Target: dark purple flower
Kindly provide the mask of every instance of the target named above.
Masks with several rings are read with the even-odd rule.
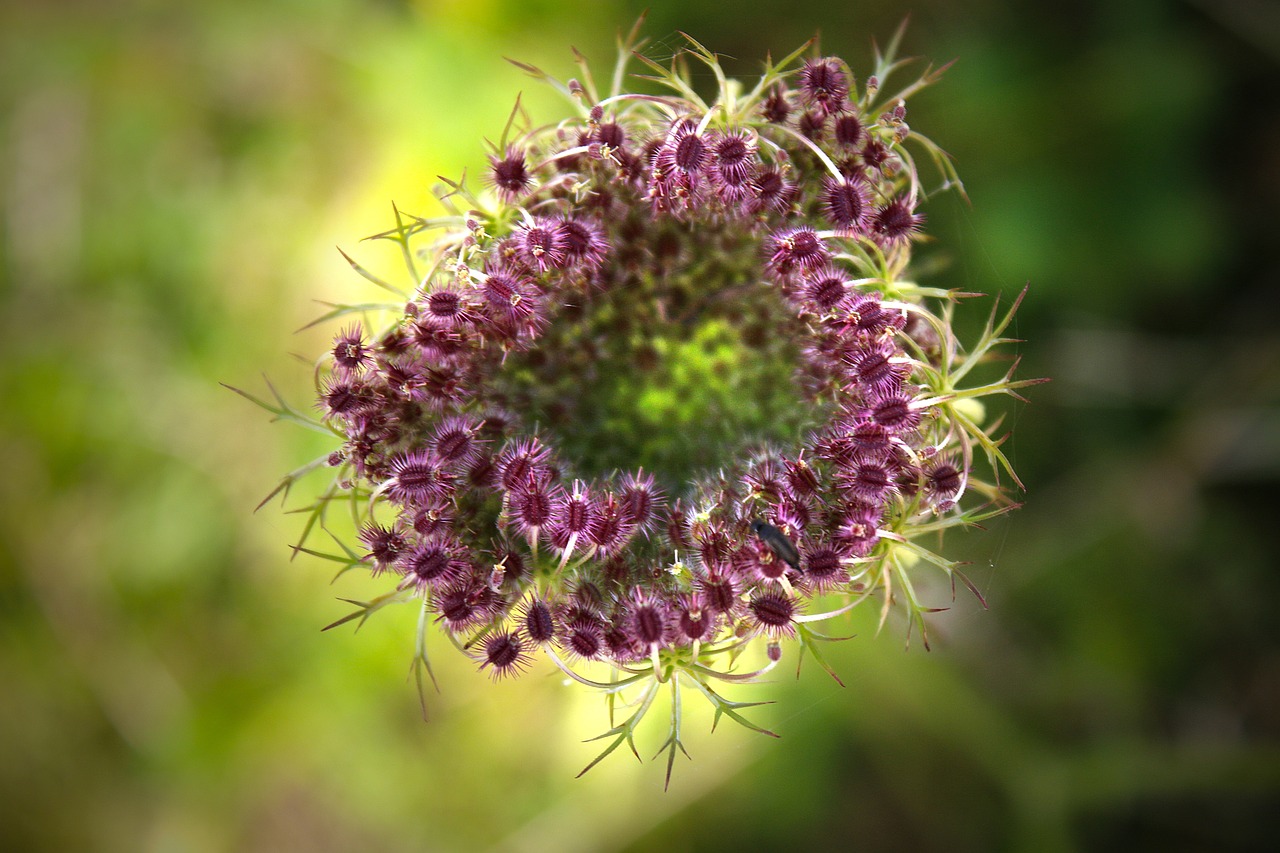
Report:
[[[804,460],[802,451],[801,456],[794,460],[784,460],[785,477],[791,493],[799,497],[808,498],[817,494],[821,485],[815,470]]]
[[[715,141],[712,147],[716,171],[724,181],[735,186],[745,184],[754,174],[757,161],[755,140],[745,132],[736,131],[724,134]]]
[[[795,191],[794,184],[785,178],[780,170],[775,167],[768,167],[759,171],[754,181],[755,196],[749,209],[751,213],[784,213],[791,204]]]
[[[664,504],[664,497],[653,476],[642,471],[633,474],[629,472],[624,475],[619,491],[619,495],[625,520],[646,536],[656,527],[661,510]]]
[[[494,319],[513,324],[519,324],[527,320],[537,309],[538,294],[533,285],[519,273],[500,269],[488,273],[478,287],[479,293],[483,300],[483,306]]]
[[[630,632],[625,624],[625,614],[616,614],[613,622],[606,627],[603,638],[608,657],[616,664],[627,664],[641,660],[650,654],[650,650],[642,645]]]
[[[838,328],[842,331],[871,336],[880,336],[889,331],[901,330],[907,323],[906,311],[899,309],[887,309],[882,306],[879,294],[863,293],[853,299],[843,317],[833,320],[832,325]]]
[[[524,554],[512,546],[506,546],[497,548],[494,554],[495,560],[492,564],[490,574],[490,586],[495,589],[504,589],[509,591],[521,589],[529,574],[529,570]]]
[[[845,113],[836,117],[834,124],[834,134],[836,142],[841,146],[856,147],[864,135],[863,125],[856,113]]]
[[[824,115],[844,111],[850,91],[850,81],[838,60],[830,58],[807,61],[799,76],[802,100],[806,105],[819,111]]]
[[[527,191],[533,185],[533,177],[529,171],[524,152],[514,148],[509,148],[502,159],[491,157],[489,178],[492,184],[505,199],[514,200]]]
[[[457,555],[458,544],[448,535],[437,538],[429,538],[412,547],[397,560],[396,570],[402,574],[420,590],[427,588],[436,589],[455,585],[463,578],[467,566]]]
[[[551,472],[551,451],[535,437],[523,437],[507,444],[498,456],[498,467],[502,488],[509,490],[521,489],[529,483],[544,483],[549,481]]]
[[[560,646],[574,659],[597,660],[605,649],[605,627],[599,619],[583,615],[579,615],[566,623],[559,639]]]
[[[464,330],[447,322],[443,322],[431,315],[423,314],[412,327],[413,341],[430,362],[438,363],[462,354],[466,348],[467,338],[463,335]],[[400,365],[400,369],[412,369],[405,365]]]
[[[407,363],[403,364],[396,363],[383,365],[380,372],[386,388],[390,393],[404,400],[425,401],[429,396],[426,390],[427,378],[424,371],[416,365]]]
[[[871,409],[871,416],[875,423],[894,433],[904,433],[914,430],[920,425],[921,411],[913,406],[913,397],[904,393],[893,393],[877,401]]]
[[[441,420],[433,430],[428,445],[443,465],[455,470],[462,469],[473,463],[483,452],[484,441],[478,437],[481,427],[481,421],[470,415],[451,415]]]
[[[825,213],[830,222],[838,228],[853,233],[860,233],[866,230],[869,216],[869,202],[866,188],[861,181],[838,180],[828,177],[825,182],[822,199]]]
[[[592,138],[594,142],[598,142],[615,151],[623,149],[626,144],[627,138],[626,131],[621,125],[611,122],[598,123]]]
[[[801,114],[797,124],[798,131],[806,138],[817,141],[821,140],[825,133],[827,120],[827,116],[823,111],[809,110]]]
[[[578,543],[593,544],[590,539],[595,524],[595,509],[590,492],[580,481],[575,480],[572,493],[560,490],[556,498],[551,515],[547,523],[548,533],[552,546],[562,553],[562,566],[573,552]]]
[[[808,527],[811,519],[811,509],[808,498],[787,493],[773,509],[773,515],[779,527],[799,533]]]
[[[806,306],[818,313],[827,313],[840,307],[845,301],[848,295],[845,274],[827,266],[823,266],[805,275],[800,284],[799,295]]]
[[[420,303],[420,317],[433,325],[449,328],[454,328],[469,320],[470,314],[463,298],[458,292],[450,287],[444,287],[425,295]]]
[[[859,384],[871,391],[873,395],[882,398],[896,394],[909,373],[910,367],[894,345],[888,341],[873,339],[858,344],[842,356]]]
[[[363,381],[344,378],[336,374],[325,378],[321,392],[321,404],[329,416],[346,418],[363,413],[377,403],[376,397],[369,385]]]
[[[395,528],[371,522],[360,529],[359,538],[368,550],[368,557],[375,561],[371,572],[376,575],[382,572],[398,559],[408,545],[404,535]]]
[[[727,205],[735,207],[750,201],[758,191],[758,186],[752,183],[757,171],[758,161],[754,140],[743,132],[732,132],[719,137],[712,147],[714,156],[712,182],[717,196]]]
[[[506,508],[511,520],[522,534],[531,537],[535,536],[555,518],[556,507],[563,489],[559,486],[533,480],[529,480],[506,493]]]
[[[965,479],[964,472],[949,460],[941,459],[933,462],[925,469],[925,488],[931,500],[940,512],[950,509],[954,504],[955,499],[964,487]]]
[[[853,423],[848,429],[845,435],[849,441],[849,446],[853,453],[866,456],[883,455],[889,453],[892,443],[892,439],[888,430],[882,425],[873,421],[865,420],[860,420]]]
[[[804,555],[804,575],[806,581],[816,595],[841,588],[848,582],[849,576],[842,561],[850,555],[848,549],[834,543],[822,543],[809,548]]]
[[[499,488],[499,475],[495,457],[483,448],[465,467],[464,481],[470,489],[486,490]]]
[[[706,529],[695,532],[693,538],[697,545],[699,556],[704,567],[709,570],[713,571],[727,565],[734,544],[733,540],[726,531],[720,528],[708,525]]]
[[[567,261],[570,266],[579,266],[589,271],[595,271],[604,263],[609,251],[609,244],[599,229],[588,221],[572,218],[566,218],[560,221],[560,229]]]
[[[579,580],[568,594],[570,608],[565,618],[573,618],[576,612],[588,613],[598,615],[604,612],[606,603],[604,594],[597,584],[588,580]]]
[[[471,391],[466,384],[466,378],[459,366],[440,365],[425,371],[422,380],[422,391],[424,399],[435,408],[441,409],[451,406],[458,407],[470,398]]]
[[[615,554],[626,547],[635,531],[635,525],[629,519],[626,509],[616,496],[611,493],[606,493],[597,497],[592,513],[593,525],[587,539],[597,546],[597,553],[604,557]]]
[[[695,580],[695,588],[703,607],[712,612],[723,615],[729,619],[735,618],[743,608],[741,597],[743,590],[739,582],[732,576],[713,571],[708,574]]]
[[[897,493],[910,501],[919,491],[922,472],[920,468],[901,447],[896,447],[890,461],[896,472],[894,483],[894,488]]]
[[[850,156],[838,160],[836,165],[840,175],[847,181],[851,181],[869,182],[866,166],[861,161],[854,157]]]
[[[871,504],[878,504],[883,502],[888,494],[894,490],[894,471],[882,460],[871,456],[857,459],[837,472],[836,483],[849,495],[864,503]]]
[[[532,660],[519,634],[508,631],[498,631],[484,638],[479,657],[481,670],[489,668],[494,679],[517,675],[524,671]]]
[[[455,520],[452,504],[443,499],[431,505],[420,507],[414,517],[413,524],[415,532],[425,537],[437,536],[452,530]]]
[[[766,458],[751,466],[743,477],[743,485],[747,487],[749,497],[757,498],[769,504],[778,503],[788,491],[788,485],[776,461],[771,458]]]
[[[777,124],[785,124],[793,109],[785,91],[780,87],[774,87],[764,101],[761,107],[761,113],[767,121]]]
[[[672,624],[672,614],[668,603],[658,596],[637,590],[632,595],[626,627],[630,636],[642,646],[651,649],[665,645],[671,640]]]
[[[870,222],[871,229],[880,240],[887,245],[900,244],[908,241],[919,230],[925,219],[924,214],[915,214],[910,199],[899,197],[877,209]]]
[[[357,323],[351,327],[343,330],[335,339],[332,351],[335,366],[343,373],[353,375],[362,371],[372,363],[372,350],[365,344],[361,325]]]
[[[790,568],[786,560],[773,551],[767,543],[757,540],[751,546],[740,551],[735,562],[735,567],[739,574],[746,577],[748,581],[754,584],[773,584],[786,576]]]
[[[879,542],[879,526],[883,513],[883,507],[856,503],[850,505],[842,516],[836,536],[837,540],[849,549],[852,556],[861,558],[868,556]]]
[[[421,450],[402,453],[392,458],[389,465],[391,476],[384,485],[388,498],[402,505],[426,505],[435,503],[450,495],[454,487],[454,477],[446,468],[446,463],[433,450]]]
[[[536,220],[531,224],[521,227],[517,233],[517,240],[525,263],[540,272],[562,267],[566,263],[567,257],[564,234],[558,222],[549,220]]]
[[[697,595],[685,594],[680,597],[675,613],[675,631],[677,642],[688,643],[695,641],[708,641],[713,637],[717,627],[717,615],[715,611],[705,607]]]
[[[890,157],[889,149],[880,141],[874,137],[868,136],[860,152],[864,164],[870,168],[883,171]]]
[[[680,171],[687,174],[701,173],[711,162],[711,152],[704,137],[696,132],[696,128],[688,128],[683,126],[674,133],[667,145],[671,163]]]
[[[403,327],[397,326],[386,333],[379,341],[376,348],[380,356],[387,359],[391,359],[405,354],[411,346],[411,340]]]
[[[775,638],[781,636],[794,636],[795,632],[796,601],[793,597],[779,590],[759,592],[750,600],[747,609],[748,619],[755,629]]]
[[[669,149],[664,148],[659,151],[651,170],[651,175],[648,185],[648,199],[655,213],[683,214],[693,209],[699,199],[702,185],[698,174],[685,171],[677,167],[674,162],[674,156]]]
[[[770,267],[779,272],[785,274],[797,269],[804,271],[813,271],[826,264],[830,259],[830,252],[814,229],[808,226],[787,227],[770,236]]]
[[[523,633],[534,643],[541,644],[553,641],[557,637],[558,627],[551,606],[543,599],[534,597],[529,599],[523,607],[518,617]]]
[[[433,601],[438,617],[451,631],[460,632],[482,625],[490,619],[501,603],[499,598],[487,584],[470,581],[464,581],[439,592]]]

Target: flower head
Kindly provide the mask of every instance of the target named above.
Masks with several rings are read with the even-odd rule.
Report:
[[[568,258],[567,242],[562,223],[549,220],[535,220],[517,231],[516,238],[522,261],[530,267],[540,273],[563,266]]]
[[[339,374],[358,374],[372,363],[372,352],[365,342],[361,325],[357,324],[342,331],[335,339],[332,353],[335,366]]]
[[[778,272],[784,274],[795,270],[811,272],[826,264],[832,258],[829,249],[825,246],[822,238],[811,226],[786,227],[772,235],[770,241],[771,256],[769,262],[771,267]]]
[[[527,642],[518,633],[509,631],[500,631],[486,637],[483,642],[479,656],[481,670],[489,668],[494,679],[517,675],[526,668],[533,659],[525,647]]]
[[[395,456],[390,463],[390,477],[384,482],[388,496],[401,505],[424,505],[443,501],[450,496],[454,487],[454,476],[446,470],[447,462],[433,449],[425,448],[421,450],[403,452]]]
[[[756,629],[771,637],[791,636],[795,633],[796,602],[791,596],[779,591],[765,591],[754,596],[749,603],[748,608],[749,619]]]
[[[806,61],[800,75],[802,97],[806,105],[815,109],[824,116],[844,110],[850,91],[850,81],[838,60],[829,58]]]
[[[510,147],[502,158],[490,157],[490,182],[507,200],[515,200],[532,186],[534,181],[523,151]]]
[[[436,537],[426,537],[402,555],[397,562],[397,568],[418,590],[447,588],[455,585],[465,577],[466,564],[457,557],[457,544],[447,535]]]
[[[910,239],[924,223],[925,216],[914,212],[914,204],[910,198],[899,197],[878,208],[875,212],[870,221],[872,231],[886,244],[902,243]]]
[[[828,220],[839,229],[859,234],[866,229],[869,216],[869,200],[867,191],[860,180],[827,178],[824,183],[823,204]]]
[[[318,428],[339,433],[341,448],[321,458],[336,479],[314,508],[310,531],[345,500],[359,528],[349,563],[392,575],[390,591],[356,615],[366,615],[390,600],[419,599],[423,632],[432,623],[495,678],[516,676],[544,657],[579,681],[611,692],[694,685],[723,714],[742,719],[710,682],[749,678],[729,668],[750,648],[761,649],[764,673],[780,660],[782,642],[814,643],[809,624],[879,595],[886,610],[898,601],[923,629],[925,609],[904,576],[952,564],[929,551],[947,527],[970,525],[1013,505],[1002,484],[1013,474],[979,398],[1008,395],[1029,382],[1011,377],[975,384],[970,369],[988,362],[1012,315],[992,320],[970,350],[949,327],[957,295],[919,282],[912,262],[925,194],[916,163],[937,163],[946,186],[961,186],[942,151],[905,124],[905,104],[881,100],[879,86],[900,64],[885,56],[861,89],[844,61],[828,56],[768,66],[757,86],[727,80],[714,54],[692,41],[686,57],[723,85],[712,101],[695,93],[682,61],[656,73],[663,95],[597,90],[589,78],[559,86],[574,104],[568,118],[533,125],[518,110],[491,151],[482,190],[454,181],[438,194],[447,215],[400,227],[415,297],[378,330],[366,321],[340,331],[318,372]],[[596,682],[586,661],[613,667],[613,682]],[[812,615],[824,595],[846,602],[833,613]],[[656,693],[634,703],[637,723]],[[624,64],[638,45],[624,42]]]

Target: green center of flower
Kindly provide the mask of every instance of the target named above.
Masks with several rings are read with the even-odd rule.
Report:
[[[655,475],[671,495],[685,493],[691,480],[729,465],[751,446],[764,442],[794,443],[817,414],[795,378],[802,329],[772,284],[761,281],[755,242],[733,228],[695,234],[682,225],[648,225],[628,244],[625,223],[610,286],[602,289],[558,293],[560,307],[531,351],[510,356],[499,380],[510,409],[522,413],[527,429],[540,428],[566,459],[573,460],[579,475],[591,477],[640,468]]]

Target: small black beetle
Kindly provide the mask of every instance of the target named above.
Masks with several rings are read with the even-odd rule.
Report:
[[[783,560],[796,570],[800,568],[800,555],[795,545],[779,528],[758,520],[751,522],[751,529],[757,536],[776,556]]]

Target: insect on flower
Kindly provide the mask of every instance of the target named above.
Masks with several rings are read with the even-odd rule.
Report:
[[[754,520],[751,524],[752,531],[770,550],[774,555],[783,560],[796,570],[800,569],[800,555],[795,545],[779,528],[759,520]]]

